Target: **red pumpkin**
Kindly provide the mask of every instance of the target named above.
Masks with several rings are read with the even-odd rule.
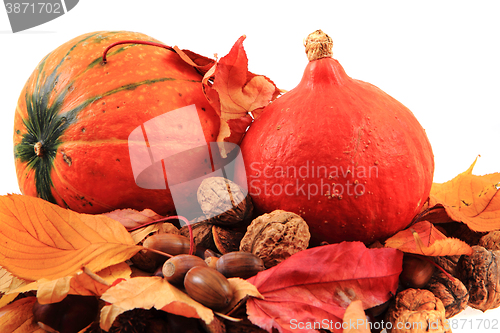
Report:
[[[306,220],[310,228],[313,245],[321,242],[362,241],[368,243],[385,238],[406,227],[418,212],[428,197],[432,183],[434,166],[432,149],[424,130],[412,113],[399,102],[378,88],[368,83],[350,78],[336,59],[331,58],[331,39],[320,30],[308,36],[306,49],[310,61],[298,86],[267,106],[260,117],[251,125],[242,142],[241,149],[245,163],[249,192],[257,210],[263,213],[281,209],[299,214]],[[240,176],[237,181],[243,181]]]
[[[121,208],[152,209],[161,215],[175,211],[168,185],[165,189],[147,189],[136,185],[129,153],[129,135],[147,121],[171,111],[190,105],[195,105],[205,142],[215,141],[219,128],[219,117],[204,97],[201,87],[202,75],[183,61],[177,53],[158,47],[137,44],[119,45],[109,51],[106,64],[102,62],[102,55],[107,46],[119,41],[130,40],[156,41],[150,37],[140,33],[103,31],[82,35],[62,45],[46,56],[39,64],[27,82],[20,96],[16,110],[14,128],[14,146],[17,175],[20,188],[23,194],[39,197],[79,212],[100,213]],[[180,144],[192,142],[193,137],[181,133],[176,139]],[[188,180],[195,163],[191,162],[182,167]],[[175,128],[165,127],[156,130],[163,133],[175,133]],[[190,122],[176,126],[191,126]]]

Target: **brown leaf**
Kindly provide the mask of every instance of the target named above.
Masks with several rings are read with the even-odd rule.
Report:
[[[247,302],[247,314],[251,322],[270,332],[274,329],[284,332],[317,332],[313,329],[306,329],[308,323],[319,318],[333,324],[341,322],[347,307],[352,301],[361,300],[365,309],[384,303],[396,292],[402,267],[402,252],[394,249],[367,249],[362,242],[342,242],[344,243],[321,246],[298,252],[276,266],[261,272],[247,280],[258,288],[264,299],[250,298]],[[299,323],[303,324],[304,329],[300,329]]]
[[[107,213],[101,214],[111,218],[121,223],[125,228],[130,229],[138,227],[147,223],[155,221],[164,217],[160,215],[149,209],[146,209],[139,211],[132,209],[119,209]]]
[[[370,333],[369,324],[364,311],[362,301],[356,300],[351,303],[347,308],[344,314],[343,321],[343,333]]]
[[[454,221],[466,223],[470,229],[479,232],[485,232],[500,229],[500,173],[495,173],[482,176],[477,176],[472,174],[473,167],[477,161],[477,157],[469,169],[447,182],[442,184],[434,183],[431,189],[429,204],[429,208],[438,207],[443,207],[450,218]]]
[[[126,229],[118,222],[106,216],[81,214],[65,209],[41,199],[22,195],[6,195],[0,197],[0,265],[16,276],[28,280],[35,280],[44,279],[51,280],[72,275],[79,271],[82,267],[86,267],[92,271],[99,271],[109,266],[123,262],[131,257],[140,250],[141,246],[136,246]]]
[[[45,330],[41,329],[33,320],[33,314],[32,309],[36,299],[35,297],[29,297],[20,299],[0,309],[0,333],[45,333]]]
[[[136,308],[149,309],[154,308],[186,317],[199,318],[208,324],[213,320],[213,312],[209,309],[192,299],[187,295],[160,277],[136,277],[121,282],[106,291],[100,298],[111,304],[105,306],[101,312],[101,328],[108,331],[117,316],[126,311]]]
[[[415,224],[409,228],[399,232],[384,242],[386,247],[395,248],[401,251],[409,253],[419,254],[427,256],[439,256],[460,255],[464,254],[469,256],[472,252],[472,248],[466,243],[457,239],[447,237],[438,230],[434,225],[427,221],[423,221]]]
[[[252,121],[251,112],[253,117],[257,117],[265,106],[266,106],[280,94],[279,90],[271,80],[264,76],[256,75],[248,71],[248,59],[245,51],[243,47],[243,42],[246,37],[242,36],[238,40],[227,55],[220,59],[206,74],[202,82],[205,94],[210,103],[219,114],[221,121],[219,134],[217,140],[219,142],[229,142],[235,144],[239,144],[247,127]],[[225,145],[221,150],[223,157],[232,149],[231,145]],[[213,78],[213,84],[210,84],[210,78]]]

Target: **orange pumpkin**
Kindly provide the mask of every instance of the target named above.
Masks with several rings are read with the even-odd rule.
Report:
[[[424,130],[415,117],[405,106],[378,88],[368,83],[353,79],[347,75],[339,62],[331,57],[332,43],[330,38],[321,31],[309,35],[307,47],[309,62],[299,85],[282,96],[265,108],[262,114],[250,127],[244,138],[241,146],[249,189],[255,208],[263,214],[278,209],[287,210],[301,215],[309,225],[312,243],[317,245],[321,242],[362,241],[368,243],[386,238],[409,225],[428,197],[432,183],[434,166],[432,149]],[[244,175],[239,175],[236,180],[242,183]]]
[[[14,149],[18,183],[23,194],[36,196],[79,212],[90,213],[100,213],[120,208],[151,209],[161,214],[174,212],[174,205],[168,185],[163,189],[148,189],[137,185],[132,169],[128,138],[133,131],[153,118],[189,105],[195,105],[205,142],[215,141],[219,128],[219,117],[204,97],[201,87],[202,75],[182,60],[178,54],[169,50],[148,45],[130,44],[117,46],[109,51],[107,63],[102,63],[102,55],[107,46],[119,41],[129,40],[156,41],[150,37],[140,33],[103,31],[85,34],[67,42],[48,54],[39,64],[28,80],[21,93],[16,110],[14,128]],[[192,141],[188,135],[182,133],[176,140],[181,143]],[[174,129],[168,127],[157,129],[164,134],[175,133]],[[188,180],[192,162],[182,166]]]

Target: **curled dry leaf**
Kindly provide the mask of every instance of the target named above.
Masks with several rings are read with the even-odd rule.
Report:
[[[432,224],[427,221],[423,221],[415,224],[408,228],[397,233],[385,242],[385,247],[395,248],[401,251],[409,253],[419,254],[427,256],[437,256],[468,255],[472,254],[472,248],[466,243],[460,240],[453,238],[448,238],[443,234]]]
[[[239,144],[247,127],[251,124],[252,118],[249,113],[252,113],[253,117],[257,117],[264,107],[266,106],[280,94],[279,90],[271,80],[264,76],[256,75],[248,71],[248,59],[245,51],[243,47],[243,42],[246,37],[242,36],[238,40],[227,55],[221,58],[205,75],[203,82],[203,86],[205,94],[210,103],[218,113],[221,119],[219,134],[217,140],[219,142],[229,142],[235,144]],[[232,145],[225,145],[220,151],[224,158],[232,149]],[[210,82],[213,78],[213,84]]]
[[[327,245],[313,248],[296,253],[276,266],[261,272],[247,280],[258,288],[264,299],[250,298],[247,302],[247,311],[248,317],[252,323],[270,332],[275,328],[281,332],[316,332],[312,329],[297,329],[292,323],[310,323],[315,317],[334,323],[341,323],[344,316],[345,310],[352,301],[361,300],[365,309],[384,303],[395,293],[398,285],[398,278],[402,269],[402,252],[394,249],[385,248],[381,249],[368,249],[362,242],[344,242],[339,244]]]
[[[362,302],[360,300],[356,300],[351,303],[347,308],[344,315],[343,320],[343,333],[370,333],[369,323],[367,319],[364,311]]]
[[[32,290],[36,290],[39,304],[48,304],[62,301],[68,294],[86,296],[101,296],[116,280],[129,278],[131,274],[131,268],[125,263],[121,263],[106,268],[96,274],[85,268],[74,275],[60,278],[53,280],[41,279],[37,281],[21,287],[15,290],[17,292],[26,292]]]
[[[130,229],[135,228],[162,218],[164,217],[160,215],[149,209],[146,209],[139,211],[132,209],[118,209],[120,210],[115,210],[108,213],[104,213],[103,215],[107,216],[121,223],[125,228]]]
[[[16,277],[11,274],[10,272],[5,269],[0,267],[0,293],[2,293],[6,294],[23,286],[28,284],[31,281],[27,281]]]
[[[33,321],[33,314],[32,309],[36,299],[35,297],[25,297],[27,298],[20,299],[0,309],[0,333],[45,333],[46,331],[39,327],[38,324]]]
[[[81,214],[65,209],[38,198],[19,195],[0,196],[0,265],[14,275],[23,279],[35,281],[41,279],[53,280],[72,275],[79,271],[82,267],[86,267],[92,271],[99,271],[107,267],[123,262],[131,257],[140,250],[141,246],[136,246],[126,229],[118,222],[106,216]]]
[[[496,173],[480,176],[473,175],[472,171],[477,160],[477,158],[469,169],[447,182],[441,184],[435,183],[432,185],[429,202],[429,208],[444,208],[449,218],[454,221],[466,223],[471,230],[482,232],[487,232],[493,230],[500,229],[500,173]],[[429,213],[436,214],[429,210]]]

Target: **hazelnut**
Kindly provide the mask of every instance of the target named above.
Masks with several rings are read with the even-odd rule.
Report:
[[[187,293],[191,298],[205,306],[214,310],[219,310],[229,305],[234,295],[228,280],[220,273],[216,270],[208,267],[196,266],[188,271],[184,279],[184,286]]]
[[[223,255],[217,260],[216,267],[218,271],[228,278],[233,277],[239,277],[245,279],[249,278],[255,275],[259,272],[265,270],[265,268],[263,260],[252,253],[239,251],[231,252]]]
[[[401,283],[403,287],[408,288],[422,288],[428,283],[432,276],[435,268],[434,264],[424,258],[413,255],[405,255],[403,259],[403,268],[399,278]]]
[[[177,285],[182,285],[186,274],[192,267],[197,266],[207,266],[204,260],[198,256],[186,254],[182,254],[173,257],[167,260],[164,264],[162,270],[163,277],[172,284]]]

